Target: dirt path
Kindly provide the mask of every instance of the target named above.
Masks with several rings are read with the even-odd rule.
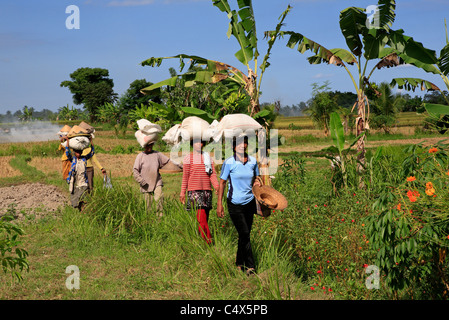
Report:
[[[68,204],[68,198],[55,186],[38,183],[28,183],[19,185],[0,188],[0,216],[4,215],[12,206],[14,206],[15,216],[19,219],[25,219],[25,217],[34,215],[35,218],[39,218],[49,214],[56,214],[60,208],[67,204]]]
[[[433,137],[431,138],[409,139],[390,140],[374,141],[368,140],[366,144],[366,148],[379,147],[377,146],[399,145],[403,145],[423,143],[425,146],[429,145],[433,145],[441,141],[448,139],[447,137],[439,137],[437,138]],[[278,153],[296,152],[308,152],[319,151],[327,147],[331,146],[331,144],[327,145],[307,145],[303,146],[299,145],[288,147],[290,146],[279,146]],[[347,144],[346,147],[350,147]]]

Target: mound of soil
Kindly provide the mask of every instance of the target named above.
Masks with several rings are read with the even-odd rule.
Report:
[[[26,215],[33,215],[37,218],[50,214],[56,214],[60,208],[68,204],[68,197],[56,186],[39,183],[27,183],[29,184],[24,184],[0,188],[0,217],[13,208],[15,217],[19,219],[24,219]]]

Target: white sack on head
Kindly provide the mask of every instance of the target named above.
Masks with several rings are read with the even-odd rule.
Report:
[[[170,144],[174,145],[179,143],[180,141],[181,134],[180,127],[181,126],[180,124],[176,124],[168,130],[164,136],[163,135],[162,140],[168,144]]]
[[[207,141],[211,140],[213,137],[215,130],[219,123],[217,120],[213,120],[213,121],[205,131],[204,133],[203,131],[203,139]]]
[[[146,119],[141,119],[137,121],[137,125],[138,125],[140,131],[145,134],[150,134],[159,133],[162,131],[161,127],[157,124],[152,123]]]
[[[188,141],[194,139],[198,139],[205,138],[205,134],[209,128],[209,123],[205,120],[195,116],[191,116],[184,119],[181,124],[180,129],[181,136],[183,141]]]
[[[215,142],[218,142],[222,137],[229,138],[237,136],[243,133],[252,134],[256,134],[259,130],[263,128],[255,119],[248,115],[244,114],[231,114],[223,117],[219,123],[213,127],[209,128],[209,134],[211,135]]]
[[[79,150],[80,151],[85,149],[89,146],[90,142],[89,138],[85,136],[76,136],[69,139],[69,147],[75,150]]]
[[[135,132],[135,136],[138,142],[143,149],[147,144],[156,142],[159,136],[159,133],[157,132],[149,134],[146,134],[141,131],[142,130],[138,130]]]

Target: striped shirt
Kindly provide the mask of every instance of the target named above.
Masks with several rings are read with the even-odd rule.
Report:
[[[211,190],[211,183],[216,191],[218,189],[218,182],[214,165],[212,158],[211,160],[212,168],[212,172],[209,176],[205,169],[204,160],[202,154],[195,153],[191,153],[186,155],[183,161],[183,175],[181,189],[181,194],[185,194],[186,190],[188,191],[201,190]]]

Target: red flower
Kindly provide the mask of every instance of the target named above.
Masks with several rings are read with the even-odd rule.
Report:
[[[409,191],[411,190],[407,191],[407,196],[408,196],[410,201],[412,202],[416,202],[418,197],[420,196],[419,192],[417,191]]]
[[[429,149],[429,153],[434,153],[438,152],[438,149],[435,147]]]

